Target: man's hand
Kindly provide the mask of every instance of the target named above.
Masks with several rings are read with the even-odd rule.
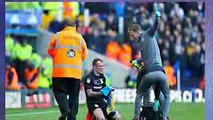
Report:
[[[155,10],[155,17],[156,19],[160,19],[161,15],[161,14],[159,10]]]
[[[153,110],[156,111],[158,111],[158,107],[159,103],[158,100],[154,100]]]
[[[130,62],[132,65],[133,66],[137,68],[139,70],[141,70],[143,67],[144,66],[140,64],[136,61],[138,60],[130,60]]]
[[[111,91],[113,91],[115,89],[110,86],[107,86],[103,88],[103,90],[102,88],[100,92],[106,97],[109,95],[110,95]]]

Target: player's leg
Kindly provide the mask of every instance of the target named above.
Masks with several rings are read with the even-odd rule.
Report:
[[[93,112],[94,115],[96,120],[105,120],[105,117],[103,112],[101,108],[96,108]]]
[[[141,106],[142,94],[138,94],[136,93],[135,103],[134,116],[134,120],[138,120],[139,118],[139,117]]]
[[[152,80],[150,80],[151,76],[149,72],[148,74],[143,77],[139,85],[138,86],[136,93],[135,105],[134,118],[135,119],[137,120],[138,119],[140,114],[141,104],[142,97],[144,97],[144,100],[145,98],[144,102],[145,104],[145,101],[149,101],[150,89],[153,84],[154,84]],[[148,97],[148,99],[146,98],[145,97]]]
[[[121,120],[121,116],[117,110],[116,110],[115,114],[112,118],[115,120]]]
[[[143,99],[143,105],[147,104],[146,103],[151,101],[151,91],[153,90],[151,86],[144,94],[142,97]]]
[[[164,102],[164,96],[162,92],[160,92],[159,101],[160,104],[159,109],[159,113],[161,117],[163,114],[162,106]]]
[[[161,106],[160,104],[161,107],[163,120],[167,120],[168,115],[170,106],[170,92],[168,82],[165,74],[164,73],[159,71],[157,74],[158,74],[158,79],[160,82],[160,89],[162,93],[162,96],[161,94],[160,97],[161,100],[160,101]],[[163,98],[161,98],[161,95],[162,97],[163,95]]]
[[[147,89],[147,91],[142,94],[143,93],[136,92],[135,107],[134,115],[135,113],[134,118],[136,120],[140,119],[139,118],[139,116],[141,109],[141,101],[143,98],[143,105],[144,105],[148,102],[150,102],[151,90],[153,89],[151,87]]]

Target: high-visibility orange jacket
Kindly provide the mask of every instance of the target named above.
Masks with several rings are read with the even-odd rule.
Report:
[[[174,70],[172,66],[168,65],[163,67],[165,68],[164,69],[169,83],[169,86],[174,86],[178,83],[177,82],[176,78],[174,74]]]
[[[53,61],[53,66],[52,77],[65,77],[72,78],[81,79],[82,71],[82,62],[87,56],[87,47],[85,41],[82,36],[78,33],[77,32],[75,27],[66,27],[61,31],[53,35],[53,36],[49,44],[48,52],[51,57],[52,57]]]
[[[39,73],[37,68],[33,68],[31,71],[29,68],[26,68],[24,72],[25,72],[25,78],[27,82],[27,87],[30,89],[37,89],[38,87],[38,85]]]
[[[18,84],[18,76],[15,68],[14,67],[10,67],[12,68],[6,69],[5,82],[5,89],[8,90],[19,90],[20,88]]]
[[[131,66],[129,65],[131,65],[129,61],[132,60],[132,50],[131,46],[127,44],[123,44],[121,50],[121,52],[119,54],[119,61],[123,64],[129,67]]]
[[[112,58],[113,59],[118,60],[119,54],[121,50],[121,46],[115,41],[112,41],[112,40],[107,44],[106,49],[106,55],[108,58]]]

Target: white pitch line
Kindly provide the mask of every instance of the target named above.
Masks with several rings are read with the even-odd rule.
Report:
[[[47,111],[45,112],[30,112],[26,113],[14,114],[6,114],[6,117],[21,116],[32,115],[36,115],[50,113],[55,113],[59,111]]]

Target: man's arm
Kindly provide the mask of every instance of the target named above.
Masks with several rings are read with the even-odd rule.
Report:
[[[87,46],[85,40],[84,41],[83,37],[81,37],[81,42],[82,56],[82,60],[85,60],[87,58],[88,54]]]
[[[161,14],[159,10],[156,10],[155,13],[155,18],[154,25],[150,27],[147,31],[147,32],[150,36],[154,36],[154,35],[158,28],[160,23],[160,18]]]
[[[47,50],[49,55],[53,58],[56,52],[55,48],[56,44],[56,35],[54,34],[49,44],[48,49],[49,50]]]
[[[102,75],[104,76],[103,80],[104,84],[103,82],[103,88],[106,87],[106,78],[105,74]]]
[[[85,85],[84,86],[86,91],[84,91],[88,94],[87,95],[91,97],[91,96],[95,96],[102,95],[102,94],[103,93],[99,92],[92,91],[93,85],[92,84],[92,80],[91,82],[92,78],[93,77],[87,76],[86,78]]]
[[[130,62],[132,65],[133,66],[137,68],[139,70],[143,69],[144,65],[144,62],[142,58],[135,60],[131,60]]]

